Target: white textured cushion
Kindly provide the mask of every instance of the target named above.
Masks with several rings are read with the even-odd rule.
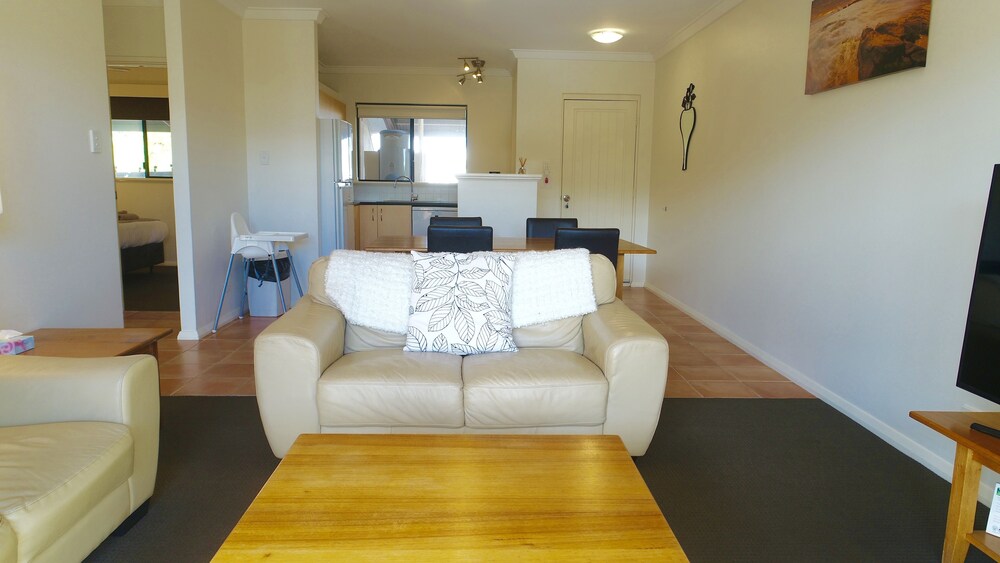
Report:
[[[91,509],[126,481],[133,472],[133,440],[127,426],[106,422],[64,422],[0,428],[0,517],[8,522],[17,536],[19,559],[32,560],[80,521]],[[127,515],[129,506],[122,505],[122,519]]]
[[[517,328],[568,318],[581,316],[595,311],[597,306],[589,251],[580,248],[546,251],[530,251],[517,253],[515,266],[511,284],[512,304],[512,325]]]
[[[510,306],[510,286],[514,260],[510,255],[498,253],[423,253],[413,252],[414,278],[406,340],[404,351],[439,352],[460,355],[517,351],[512,335]]]
[[[485,354],[465,357],[462,365],[464,384],[466,425],[472,428],[492,428],[599,424],[605,422],[608,391],[608,381],[598,367],[582,355],[564,350],[534,349],[522,349],[516,353]]]
[[[382,349],[346,354],[326,370],[318,381],[317,396],[320,424],[324,426],[394,426],[398,425],[460,427],[464,424],[462,389],[461,357],[447,354],[421,353],[405,353],[399,349]]]

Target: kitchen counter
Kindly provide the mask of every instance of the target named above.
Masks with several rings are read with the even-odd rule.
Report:
[[[417,207],[457,207],[457,202],[451,202],[425,201],[420,200],[416,201],[396,200],[387,200],[383,201],[355,201],[352,205],[403,205]]]

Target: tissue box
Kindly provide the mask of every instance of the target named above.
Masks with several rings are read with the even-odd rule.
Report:
[[[8,339],[0,340],[0,355],[14,355],[34,349],[34,337],[30,335],[22,335]]]

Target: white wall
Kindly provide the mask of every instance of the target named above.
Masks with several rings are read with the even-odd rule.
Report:
[[[468,106],[468,138],[467,171],[471,173],[495,171],[510,173],[515,171],[515,159],[511,152],[512,144],[512,80],[510,76],[484,74],[484,84],[469,83],[459,85],[454,74],[414,74],[401,72],[372,73],[368,71],[344,69],[343,72],[320,74],[320,81],[338,92],[346,106],[347,120],[357,129],[356,103],[460,104]]]
[[[132,6],[116,5],[103,7],[105,30],[106,55],[110,64],[124,64],[136,62],[165,61],[166,55],[163,8],[159,6]]]
[[[753,354],[946,477],[950,477],[953,444],[908,418],[909,410],[961,410],[964,403],[991,410],[998,408],[954,387],[981,225],[994,162],[1000,162],[1000,72],[995,53],[1000,52],[999,3],[987,0],[933,3],[927,66],[810,96],[803,95],[810,5],[800,0],[748,0],[656,63],[656,105],[649,243],[660,252],[650,259],[647,284],[735,340]],[[681,98],[690,82],[696,85],[698,120],[686,173],[680,171],[681,146],[677,126]]]
[[[123,322],[119,256],[115,218],[114,182],[110,142],[110,123],[101,2],[97,0],[38,2],[31,0],[5,0],[0,3],[0,121],[0,193],[3,203],[0,227],[0,327],[26,331],[41,327],[121,327]],[[89,153],[88,130],[95,130],[103,144],[101,153]]]
[[[550,183],[540,182],[538,212],[541,217],[558,217],[560,213],[561,181],[562,171],[563,96],[569,94],[588,94],[637,97],[639,101],[636,167],[636,204],[635,229],[632,241],[646,245],[647,217],[645,211],[649,202],[653,109],[654,62],[637,62],[519,58],[517,63],[515,157],[527,157],[527,173],[540,175],[543,171],[543,163],[548,163],[550,171]],[[641,286],[644,279],[644,258],[639,258],[633,261],[632,285]]]
[[[174,206],[173,183],[171,179],[135,179],[119,178],[114,181],[117,195],[117,206],[118,210],[136,214],[143,218],[151,218],[165,222],[168,227],[168,233],[164,241],[164,264],[169,265],[176,265],[177,261],[176,232],[174,217]]]
[[[310,238],[295,244],[292,250],[302,284],[310,265],[319,255],[319,196],[317,116],[319,83],[318,78],[317,29],[316,21],[245,19],[243,23],[244,38],[245,110],[247,139],[246,152],[250,208],[249,223],[252,230],[306,231]],[[267,153],[268,164],[261,163],[261,152]],[[298,293],[293,292],[291,303],[297,301]]]
[[[174,196],[182,331],[178,338],[195,339],[211,330],[230,255],[229,217],[232,212],[248,213],[246,143],[244,115],[242,19],[214,0],[164,0],[164,7],[174,165]],[[238,283],[231,286],[223,321],[235,319],[238,303]]]

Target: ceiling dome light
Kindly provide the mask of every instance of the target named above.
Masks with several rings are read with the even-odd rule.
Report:
[[[622,38],[624,34],[623,30],[613,29],[599,29],[589,32],[592,39],[600,43],[608,44],[616,42]]]

